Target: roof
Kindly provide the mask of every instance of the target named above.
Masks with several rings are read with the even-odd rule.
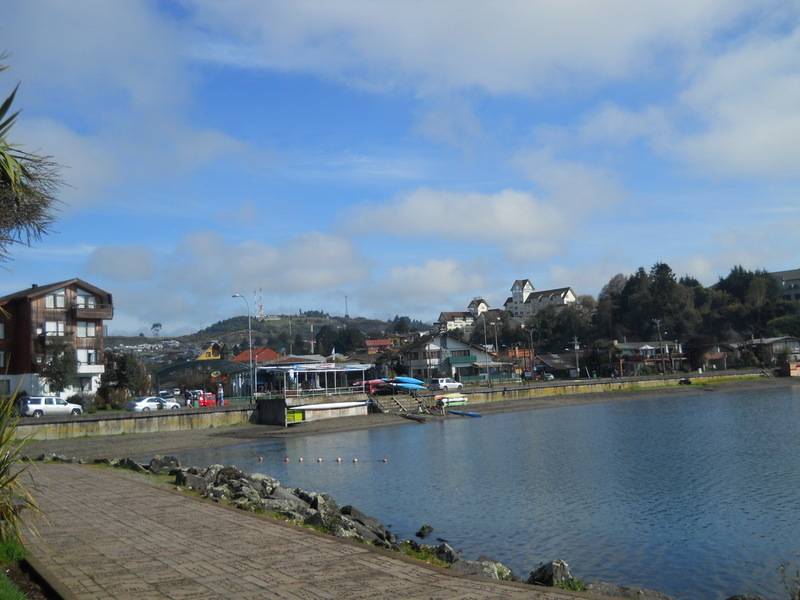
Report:
[[[29,288],[11,294],[0,298],[0,305],[8,303],[17,300],[42,296],[54,291],[74,284],[79,287],[94,294],[111,298],[111,294],[78,278],[73,278],[64,281],[43,285],[34,284]]]
[[[377,340],[365,340],[365,341],[367,347],[376,346],[391,346],[393,340],[389,339],[381,339]]]
[[[253,361],[257,363],[261,363],[275,360],[282,357],[282,355],[269,348],[263,347],[253,348]],[[247,363],[250,362],[249,350],[245,350],[230,360],[237,362]]]
[[[535,291],[530,294],[527,298],[525,302],[530,303],[536,301],[540,299],[551,297],[564,297],[571,291],[571,287],[565,287],[549,290],[539,291]]]
[[[795,280],[800,279],[800,269],[794,269],[791,270],[772,272],[768,274],[772,276],[784,280]]]
[[[447,321],[459,319],[473,319],[476,317],[473,313],[466,311],[451,311],[449,312],[444,312],[440,313],[439,321],[443,320]]]

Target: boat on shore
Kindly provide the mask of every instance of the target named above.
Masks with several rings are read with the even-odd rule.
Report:
[[[442,407],[465,405],[468,403],[468,399],[466,395],[459,393],[451,393],[434,396],[434,400],[437,406],[444,406]]]

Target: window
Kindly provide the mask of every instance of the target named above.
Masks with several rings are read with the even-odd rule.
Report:
[[[77,295],[77,307],[82,308],[95,308],[96,304],[96,300],[95,296],[87,292],[82,290],[78,290]]]
[[[82,338],[91,337],[95,337],[96,333],[95,323],[93,322],[77,321],[77,337]]]
[[[5,353],[4,351],[0,351],[0,367],[5,367]]]
[[[93,365],[98,364],[98,351],[95,349],[77,349],[77,360],[80,365]]]
[[[4,323],[0,323],[0,339],[5,339],[5,325]]]
[[[470,356],[470,351],[469,349],[466,349],[462,350],[452,350],[451,352],[451,356],[454,357]]]
[[[48,294],[45,301],[46,308],[58,308],[58,309],[66,307],[66,291],[63,287],[62,289],[56,290]]]
[[[55,336],[64,336],[66,333],[66,323],[62,321],[46,321],[45,324],[45,334]]]

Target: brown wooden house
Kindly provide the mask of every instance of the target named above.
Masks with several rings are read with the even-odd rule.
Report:
[[[113,319],[113,306],[111,294],[76,278],[47,285],[34,285],[27,289],[0,298],[0,394],[5,395],[24,390],[31,394],[45,394],[49,392],[45,383],[37,377],[46,361],[46,352],[49,344],[62,343],[75,350],[77,361],[77,371],[74,381],[65,394],[95,391],[104,368],[104,321]]]

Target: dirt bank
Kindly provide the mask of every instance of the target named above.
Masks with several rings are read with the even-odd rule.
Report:
[[[386,426],[420,426],[412,421],[395,414],[371,414],[366,416],[348,417],[296,424],[286,428],[274,426],[247,425],[184,431],[120,435],[103,437],[78,438],[30,442],[24,449],[24,455],[33,458],[43,454],[52,453],[71,458],[90,460],[105,458],[146,457],[203,448],[224,447],[266,440],[323,433],[331,433]],[[800,382],[782,378],[764,378],[716,384],[712,386],[674,387],[661,389],[564,395],[480,404],[471,404],[468,409],[485,415],[501,413],[610,402],[631,401],[649,397],[682,395],[693,393],[713,393],[717,390],[800,386]],[[462,418],[451,416],[443,418]]]

